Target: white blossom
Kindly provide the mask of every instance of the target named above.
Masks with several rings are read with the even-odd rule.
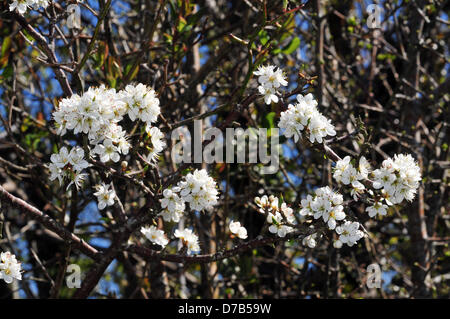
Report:
[[[97,197],[98,203],[98,208],[101,210],[108,206],[110,206],[114,205],[116,194],[114,190],[109,188],[112,186],[103,183],[101,184],[96,186],[97,191],[93,194]]]
[[[294,228],[291,227],[283,224],[283,216],[278,212],[274,213],[276,214],[269,213],[267,216],[267,222],[272,225],[269,227],[269,231],[272,233],[276,234],[280,237],[284,237],[289,233],[294,231]]]
[[[269,105],[273,102],[277,103],[279,101],[278,94],[279,94],[278,89],[282,86],[287,86],[288,84],[286,78],[281,69],[274,70],[277,68],[273,65],[269,65],[265,66],[259,66],[257,70],[252,73],[258,77],[258,81],[260,84],[258,88],[259,93],[264,96],[265,103]]]
[[[11,4],[10,2],[9,9],[10,11],[14,11],[16,9],[22,15],[27,11],[28,7],[32,7],[34,10],[38,10],[40,7],[47,8],[48,4],[49,4],[47,0],[14,0]]]
[[[203,169],[201,170],[196,169],[194,173],[190,173],[186,176],[184,180],[179,182],[178,186],[180,189],[180,195],[183,200],[184,201],[189,203],[191,210],[196,210],[198,211],[211,209],[213,206],[217,204],[218,192],[216,187],[216,183],[213,178],[208,175],[207,171]]]
[[[198,241],[198,236],[193,233],[191,229],[185,229],[181,230],[177,229],[174,234],[174,236],[182,240],[183,244],[187,247],[187,252],[189,253],[198,252],[200,251],[200,247]]]
[[[377,215],[384,216],[387,214],[387,210],[388,206],[384,204],[383,204],[379,201],[373,205],[366,208],[365,211],[367,211],[369,216],[371,217],[375,217]]]
[[[281,112],[280,121],[277,125],[283,130],[283,134],[288,138],[294,137],[294,141],[297,142],[301,136],[302,132],[306,130],[309,134],[309,139],[311,143],[316,143],[314,142],[322,143],[324,137],[336,135],[336,131],[330,121],[317,110],[317,102],[311,93],[305,96],[301,95],[297,95],[297,99],[298,103],[294,104],[289,104],[287,111]]]
[[[334,242],[334,247],[339,248],[341,248],[343,244],[347,244],[348,246],[352,246],[356,244],[357,241],[364,237],[364,236],[363,232],[359,230],[360,223],[356,222],[346,221],[345,223],[340,226],[336,226],[336,232],[339,236],[338,240]]]
[[[152,89],[141,83],[135,86],[133,85],[127,85],[123,91],[119,92],[120,98],[126,105],[127,113],[131,120],[134,121],[138,119],[146,123],[152,123],[156,122],[160,112],[159,100],[156,95],[156,92]]]
[[[169,243],[168,239],[166,238],[163,230],[159,230],[154,226],[153,225],[149,227],[142,227],[141,229],[141,233],[149,240],[153,243],[161,246],[164,247]]]
[[[21,267],[21,263],[17,261],[16,257],[12,254],[9,252],[1,252],[0,257],[0,279],[2,279],[8,284],[12,283],[14,279],[21,280],[22,280]]]
[[[68,188],[73,184],[75,184],[77,188],[81,187],[82,182],[87,175],[82,171],[88,167],[89,167],[89,163],[84,159],[84,151],[81,147],[77,146],[71,149],[70,152],[65,146],[60,149],[59,153],[55,153],[50,156],[51,163],[47,164],[50,171],[50,175],[49,179],[52,181],[57,179],[61,185],[65,179],[71,180],[67,187]]]
[[[245,239],[249,236],[247,236],[247,231],[245,227],[241,226],[240,222],[235,222],[231,221],[229,225],[230,232],[234,234],[239,238],[241,239]]]
[[[413,200],[417,191],[421,177],[420,169],[419,167],[411,155],[396,154],[393,159],[389,158],[383,161],[381,168],[377,169],[373,171],[374,179],[373,187],[376,189],[382,188],[387,195],[388,200],[394,204],[397,204],[401,202],[405,199],[409,201]]]

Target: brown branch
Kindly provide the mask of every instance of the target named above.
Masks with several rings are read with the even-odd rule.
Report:
[[[99,260],[102,255],[101,253],[84,241],[69,231],[50,217],[18,197],[16,197],[8,192],[0,185],[0,202],[5,202],[18,209],[30,218],[35,220],[45,227],[58,235],[63,240],[70,245],[94,260]]]
[[[176,254],[166,254],[141,246],[131,245],[125,249],[128,251],[137,254],[148,261],[162,260],[167,261],[185,264],[194,263],[209,263],[214,262],[232,257],[249,250],[279,242],[284,242],[293,239],[302,239],[318,230],[308,228],[308,229],[296,231],[287,235],[285,238],[275,237],[267,237],[263,238],[259,237],[239,245],[232,249],[218,252],[213,254],[196,255],[192,256]]]

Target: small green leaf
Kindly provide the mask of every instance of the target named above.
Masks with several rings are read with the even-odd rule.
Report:
[[[283,48],[282,52],[287,55],[288,55],[294,52],[300,45],[300,38],[296,37],[294,37],[288,45],[284,48]]]

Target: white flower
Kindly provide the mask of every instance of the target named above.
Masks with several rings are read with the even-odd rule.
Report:
[[[154,226],[153,225],[149,227],[142,227],[141,230],[145,237],[153,243],[161,246],[164,247],[168,244],[168,240],[165,236],[164,231],[160,230],[159,230]]]
[[[49,5],[47,0],[14,0],[9,6],[9,10],[12,11],[16,10],[22,15],[27,11],[28,7],[33,7],[36,11],[39,7],[43,7],[45,8]]]
[[[156,162],[160,154],[163,150],[165,146],[165,142],[162,139],[164,138],[164,134],[156,127],[152,127],[148,124],[147,123],[146,130],[146,131],[151,140],[151,142],[150,153],[146,156],[146,160],[149,162]]]
[[[117,162],[120,160],[120,156],[118,153],[118,148],[114,145],[110,139],[106,139],[103,143],[104,144],[97,144],[93,151],[95,153],[99,154],[100,158],[101,161],[105,163],[112,159],[113,162]]]
[[[189,173],[185,178],[185,180],[178,183],[178,187],[180,188],[180,195],[183,201],[189,203],[191,210],[196,210],[198,211],[211,209],[213,206],[217,204],[218,193],[214,179],[209,176],[206,170],[202,169],[202,170],[195,169],[194,173]]]
[[[73,148],[69,152],[66,147],[62,147],[58,153],[52,154],[50,158],[51,162],[47,165],[50,171],[50,175],[49,179],[52,181],[57,178],[60,184],[62,184],[64,179],[69,179],[70,183],[68,184],[67,189],[73,184],[75,184],[77,188],[81,187],[82,182],[87,175],[88,174],[82,173],[83,169],[89,167],[89,163],[84,159],[84,150],[78,146]]]
[[[97,197],[98,201],[98,208],[101,210],[105,208],[106,206],[110,206],[114,205],[116,194],[114,190],[110,189],[111,185],[107,185],[103,183],[101,184],[96,186],[97,190],[97,192],[93,194]]]
[[[280,210],[284,216],[288,223],[293,224],[296,222],[295,215],[294,217],[293,209],[287,206],[286,203],[282,203],[280,209]]]
[[[366,208],[365,211],[367,211],[370,217],[375,217],[378,213],[378,215],[383,216],[387,214],[387,210],[388,206],[383,204],[380,202],[376,202],[374,205]]]
[[[185,204],[182,198],[177,194],[180,190],[177,186],[172,189],[167,189],[162,192],[164,197],[160,200],[161,206],[164,210],[160,214],[164,220],[169,222],[171,221],[178,222],[183,215],[185,208]]]
[[[70,159],[69,152],[66,147],[62,147],[59,152],[51,155],[50,159],[57,167],[62,169],[63,168],[68,164],[70,163]]]
[[[317,142],[322,143],[324,137],[336,135],[336,131],[330,121],[317,110],[317,103],[314,99],[311,93],[305,96],[299,95],[297,97],[298,103],[294,104],[295,105],[290,104],[285,112],[281,112],[279,126],[283,130],[283,134],[288,138],[293,137],[296,143],[301,136],[302,131],[306,130],[309,134],[309,139],[311,143]]]
[[[14,279],[22,280],[21,270],[21,266],[20,262],[17,261],[15,255],[14,255],[9,252],[2,252],[0,255],[0,279],[3,279],[7,284],[12,283]]]
[[[258,81],[262,86],[271,87],[275,88],[276,89],[280,87],[281,86],[287,86],[288,84],[284,75],[281,69],[275,70],[275,66],[271,65],[267,65],[269,66],[259,66],[257,70],[253,72],[253,74],[258,76]]]
[[[175,187],[173,191],[170,189],[164,189],[163,194],[164,198],[160,200],[162,209],[163,208],[167,208],[169,210],[175,210],[177,207],[177,205],[182,203],[181,199],[175,191],[179,191],[179,188]]]
[[[339,236],[339,239],[334,243],[334,247],[338,248],[342,248],[342,244],[346,244],[349,246],[353,246],[360,239],[364,237],[364,236],[363,232],[359,230],[359,224],[358,222],[354,222],[346,221],[345,223],[340,226],[336,226],[336,232]]]
[[[173,210],[164,209],[159,215],[162,216],[165,221],[169,222],[173,221],[174,222],[179,222],[181,217],[182,217],[185,209],[185,205],[183,202],[182,205],[178,206],[177,205],[177,209]]]
[[[339,205],[334,207],[329,211],[325,212],[323,215],[323,219],[328,225],[329,229],[335,229],[336,227],[336,220],[343,220],[346,216],[343,210],[343,205]]]
[[[359,180],[363,179],[367,179],[369,174],[371,170],[370,164],[364,156],[362,156],[359,161],[359,167],[358,165],[359,174],[358,178]]]
[[[200,251],[200,247],[198,241],[198,236],[193,233],[191,229],[187,229],[181,230],[177,229],[174,234],[174,236],[182,240],[183,244],[188,248],[187,252],[189,253],[194,252],[198,252]]]
[[[351,185],[352,185],[351,195],[355,201],[358,201],[358,196],[363,193],[364,193],[365,189],[365,187],[361,182],[357,181],[353,181]]]
[[[317,243],[316,241],[317,233],[314,233],[310,235],[303,238],[302,243],[304,246],[308,246],[310,248],[315,248]]]
[[[269,87],[259,86],[258,89],[261,95],[264,95],[264,100],[267,105],[270,105],[272,102],[277,103],[278,103],[279,99],[276,93],[278,92],[274,89],[275,88]]]
[[[240,222],[235,222],[231,221],[229,227],[231,233],[236,234],[238,238],[245,239],[249,236],[247,236],[247,231],[245,227],[241,226]]]
[[[126,105],[128,115],[132,121],[139,119],[144,122],[148,123],[152,123],[156,122],[158,117],[160,113],[159,99],[156,97],[156,93],[153,89],[148,87],[143,84],[139,84],[135,86],[131,85],[127,85],[123,91],[119,92],[120,98]]]
[[[272,195],[269,196],[265,195],[260,198],[261,197],[255,197],[255,203],[260,207],[259,212],[263,213],[264,214],[265,214],[267,210],[269,212],[278,210],[278,198]]]
[[[276,90],[282,86],[287,86],[288,83],[281,69],[275,70],[275,66],[271,65],[266,66],[259,66],[257,70],[252,73],[258,76],[258,82],[261,84],[258,86],[258,90],[264,97],[265,103],[269,105],[273,102],[278,103],[279,99],[277,95],[279,92]]]
[[[272,224],[269,228],[269,232],[276,234],[280,237],[284,237],[289,233],[295,231],[292,227],[285,225],[282,224],[283,220],[283,216],[278,212],[274,213],[276,214],[269,213],[267,217],[267,222],[271,224]]]
[[[87,176],[87,174],[86,173],[76,172],[71,173],[73,174],[69,174],[69,177],[71,181],[68,185],[66,189],[67,191],[73,183],[74,184],[78,190],[82,185],[83,182]]]
[[[374,179],[373,186],[376,190],[382,188],[387,199],[394,204],[400,203],[405,199],[409,201],[413,200],[417,191],[421,178],[420,169],[419,167],[411,155],[397,154],[393,159],[389,158],[383,161],[381,168],[373,171]]]
[[[69,154],[69,159],[70,163],[75,171],[81,171],[89,166],[88,162],[84,159],[84,150],[80,147],[73,147]]]
[[[299,213],[302,216],[308,216],[313,215],[313,211],[311,207],[311,205],[313,202],[313,198],[311,195],[307,195],[307,197],[301,200],[301,207],[302,207]]]

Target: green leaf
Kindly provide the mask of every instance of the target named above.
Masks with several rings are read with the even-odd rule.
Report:
[[[263,119],[263,127],[270,129],[270,128],[274,128],[275,126],[274,122],[276,114],[275,112],[270,112],[266,114],[266,115]]]
[[[283,48],[282,52],[287,55],[288,55],[294,52],[300,45],[300,38],[296,37],[294,37],[288,45],[284,48]]]

